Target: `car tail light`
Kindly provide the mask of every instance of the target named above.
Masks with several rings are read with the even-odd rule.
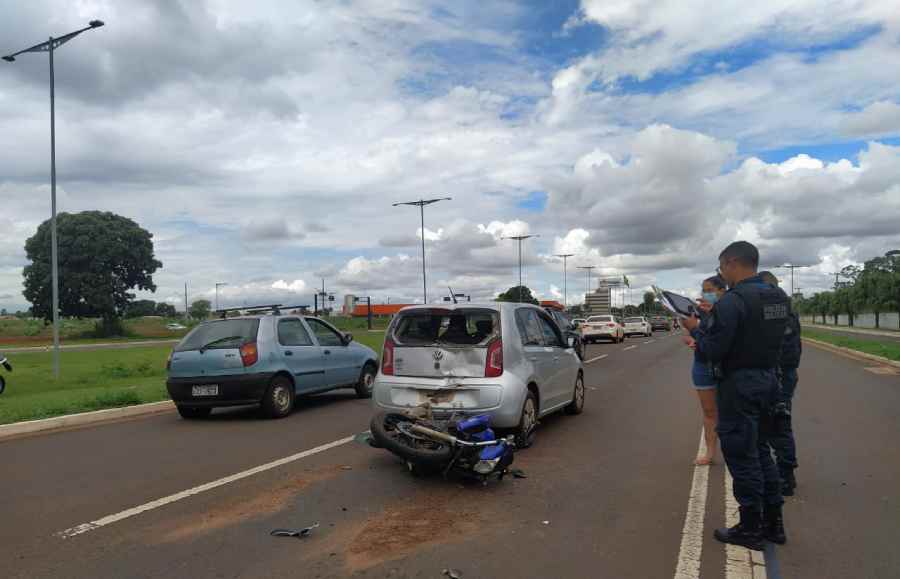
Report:
[[[239,350],[243,364],[246,367],[254,365],[258,360],[258,352],[257,345],[254,341],[241,346]]]
[[[608,327],[615,327],[615,324],[614,323],[610,323],[606,325],[608,325]]]
[[[392,339],[388,338],[384,343],[382,357],[382,374],[387,375],[394,375],[394,353],[395,345]]]
[[[485,377],[498,377],[502,375],[503,371],[503,351],[502,340],[498,339],[491,343],[488,347],[485,371]]]

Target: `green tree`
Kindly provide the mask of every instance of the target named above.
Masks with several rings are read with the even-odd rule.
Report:
[[[646,315],[654,311],[656,302],[656,297],[655,293],[650,291],[646,291],[643,295],[642,310]]]
[[[539,305],[539,301],[533,297],[531,290],[525,286],[514,286],[502,293],[497,297],[496,301],[507,302],[517,302],[530,303],[535,305]]]
[[[177,317],[177,310],[173,305],[163,302],[156,303],[155,314],[156,315],[168,318],[172,318]]]
[[[189,312],[192,318],[201,320],[206,318],[209,316],[211,309],[211,302],[205,299],[201,299],[193,302],[190,307]]]
[[[156,314],[156,303],[152,300],[135,300],[126,306],[124,314],[124,317],[129,318],[134,318],[146,316],[151,316]]]
[[[61,213],[57,216],[59,280],[59,306],[61,315],[79,317],[101,317],[105,320],[114,320],[121,317],[134,296],[132,289],[156,291],[151,275],[163,264],[155,258],[151,234],[132,220],[109,212],[88,211],[74,214]],[[24,296],[31,304],[35,316],[49,321],[52,317],[50,220],[39,225],[36,233],[25,243],[26,257],[31,263],[24,268]]]

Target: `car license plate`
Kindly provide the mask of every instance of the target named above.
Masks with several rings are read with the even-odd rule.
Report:
[[[219,392],[219,388],[218,385],[204,385],[200,386],[192,386],[192,396],[217,396]]]

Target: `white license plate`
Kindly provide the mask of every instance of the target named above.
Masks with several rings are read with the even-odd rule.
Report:
[[[192,386],[192,396],[217,396],[219,393],[219,389],[218,385],[203,385],[199,386]]]

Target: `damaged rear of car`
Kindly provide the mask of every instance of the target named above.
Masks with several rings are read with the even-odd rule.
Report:
[[[579,412],[583,399],[583,382],[581,378],[581,363],[572,346],[566,343],[557,326],[541,309],[527,304],[499,303],[480,305],[466,303],[440,306],[416,306],[404,309],[394,319],[387,331],[379,374],[376,380],[373,395],[377,408],[393,412],[401,412],[426,405],[436,416],[490,414],[495,427],[516,430],[521,444],[529,436],[539,416],[577,402]],[[523,337],[522,316],[528,319],[533,328],[530,337]]]

